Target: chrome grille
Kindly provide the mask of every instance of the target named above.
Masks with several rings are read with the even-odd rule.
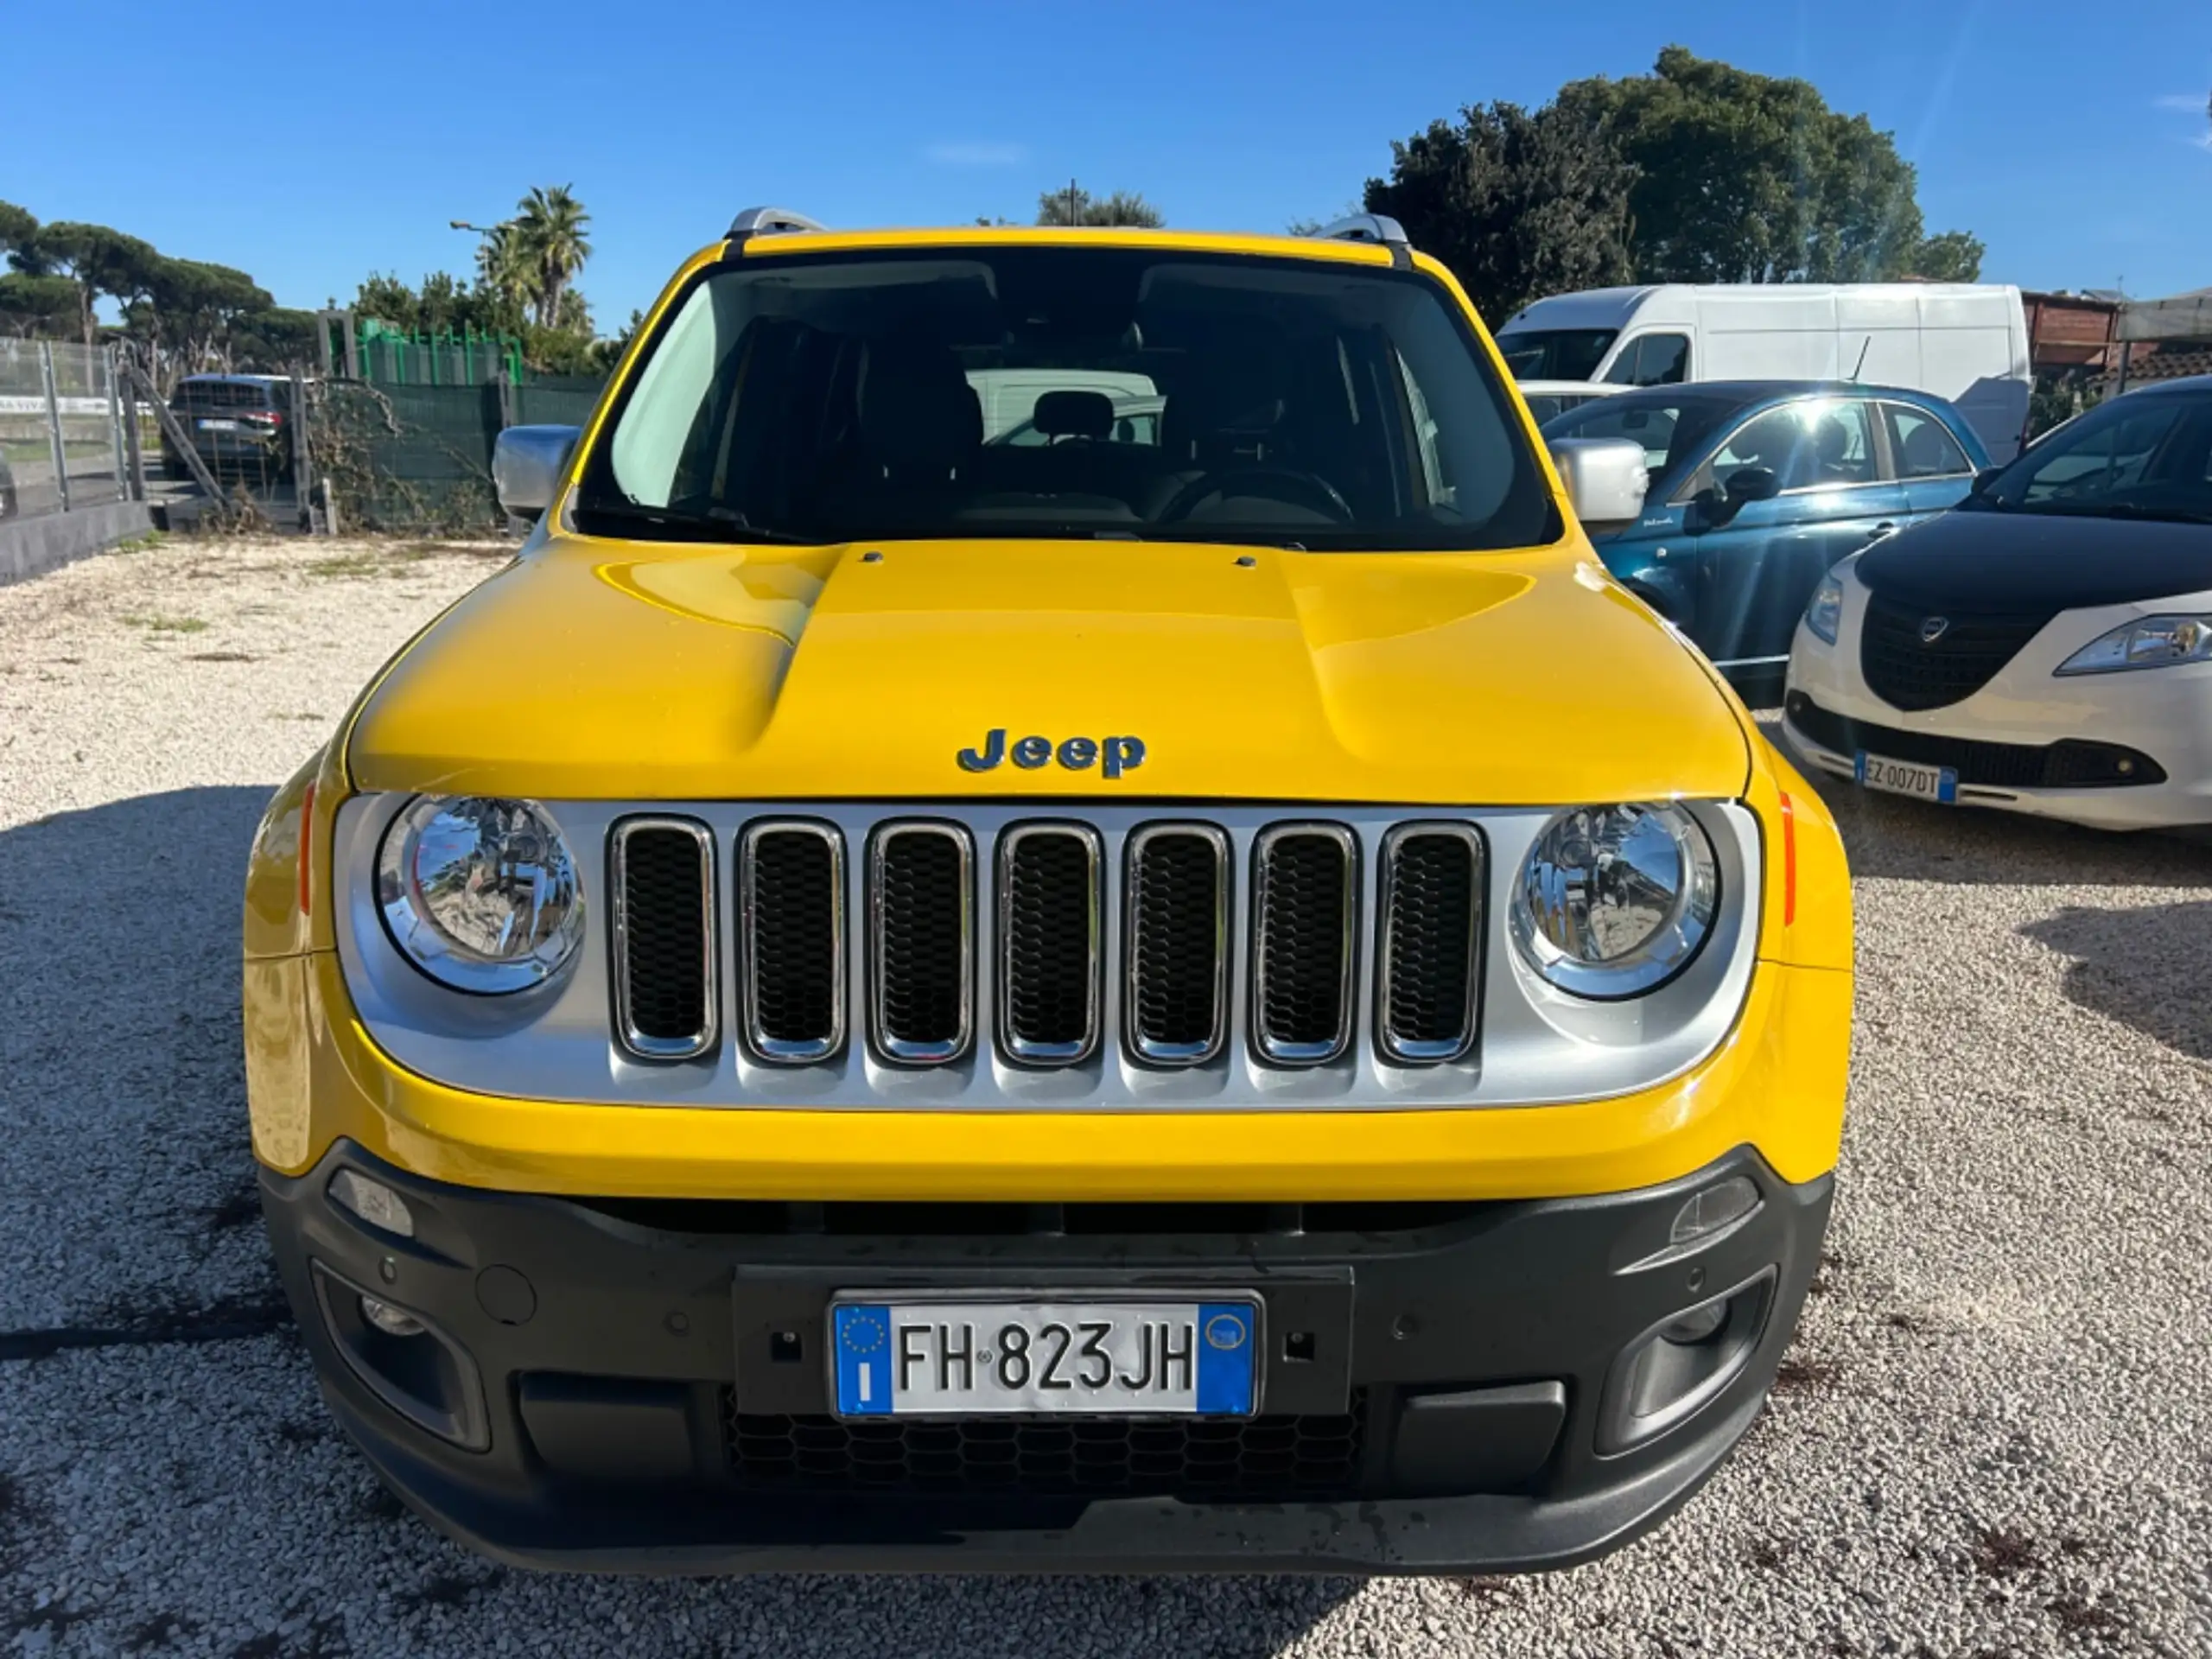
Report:
[[[1102,930],[1101,855],[1098,834],[1088,826],[1033,823],[1010,827],[1001,838],[998,875],[999,1031],[1007,1057],[1027,1064],[1068,1065],[1086,1059],[1096,1046],[1100,1022]]]
[[[741,839],[739,898],[745,1040],[754,1057],[772,1064],[809,1064],[831,1057],[843,1046],[845,1027],[844,873],[842,838],[834,826],[809,820],[766,820],[748,825]]]
[[[1385,836],[1380,868],[1377,1037],[1386,1055],[1407,1064],[1439,1064],[1459,1058],[1472,1046],[1476,1033],[1481,912],[1482,844],[1477,832],[1465,824],[1433,823],[1401,826]]]
[[[690,1058],[713,1047],[718,1030],[713,836],[705,825],[687,818],[635,817],[616,824],[609,841],[609,885],[614,905],[613,946],[617,1032],[624,1046],[640,1058],[662,1060]]]
[[[1229,1010],[1230,842],[1222,830],[1205,824],[1153,824],[1133,830],[1128,840],[1125,949],[1127,958],[1126,1022],[1129,1050],[1138,1060],[1154,1065],[1189,1065],[1207,1062],[1221,1051],[1226,1036]]]
[[[1254,850],[1254,1044],[1262,1058],[1281,1065],[1318,1065],[1335,1059],[1348,1046],[1352,1031],[1357,943],[1357,844],[1349,829],[1328,823],[1272,825],[1258,836]]]
[[[975,933],[972,837],[960,824],[907,821],[879,827],[870,842],[870,904],[873,1038],[883,1058],[903,1064],[944,1064],[967,1052],[973,1028]]]

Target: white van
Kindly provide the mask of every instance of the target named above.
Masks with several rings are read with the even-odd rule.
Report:
[[[1516,379],[1603,381],[1633,385],[1726,380],[1851,380],[1926,391],[1950,401],[1980,436],[1993,461],[2002,465],[2017,453],[2027,419],[2032,370],[2020,290],[2007,285],[1896,283],[1871,284],[1669,284],[1587,290],[1538,300],[1510,320],[1497,337]]]

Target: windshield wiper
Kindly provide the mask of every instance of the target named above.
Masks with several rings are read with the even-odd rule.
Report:
[[[728,507],[714,507],[697,512],[671,507],[658,507],[627,502],[587,500],[579,502],[576,511],[580,520],[637,526],[664,532],[671,539],[747,543],[821,545],[819,539],[751,524],[743,513]]]

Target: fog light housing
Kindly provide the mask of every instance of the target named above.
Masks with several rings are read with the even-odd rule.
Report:
[[[370,1225],[394,1236],[412,1238],[416,1233],[411,1211],[397,1192],[383,1183],[349,1169],[340,1169],[333,1177],[327,1190],[334,1201]]]
[[[1765,1332],[1778,1281],[1778,1268],[1770,1266],[1757,1276],[1656,1324],[1624,1348],[1611,1366],[1602,1394],[1596,1427],[1596,1449],[1600,1455],[1615,1454],[1643,1444],[1680,1426],[1713,1403],[1744,1373]]]
[[[422,1322],[397,1307],[373,1297],[364,1296],[359,1299],[361,1314],[368,1324],[388,1336],[404,1338],[422,1335],[425,1329]]]
[[[422,1429],[471,1451],[484,1451],[490,1446],[489,1423],[480,1372],[472,1357],[454,1338],[423,1316],[387,1301],[340,1276],[320,1260],[309,1263],[323,1331],[349,1372],[383,1404]]]

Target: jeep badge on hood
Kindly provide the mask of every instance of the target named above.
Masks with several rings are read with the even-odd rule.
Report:
[[[957,762],[964,772],[987,772],[996,768],[1009,756],[1016,767],[1027,770],[1041,769],[1056,757],[1060,767],[1078,772],[1099,764],[1104,779],[1114,779],[1142,765],[1147,751],[1141,740],[1133,736],[1109,736],[1102,740],[1071,736],[1055,747],[1050,739],[1039,735],[1025,736],[1008,745],[1005,728],[992,728],[978,748],[959,750]]]

